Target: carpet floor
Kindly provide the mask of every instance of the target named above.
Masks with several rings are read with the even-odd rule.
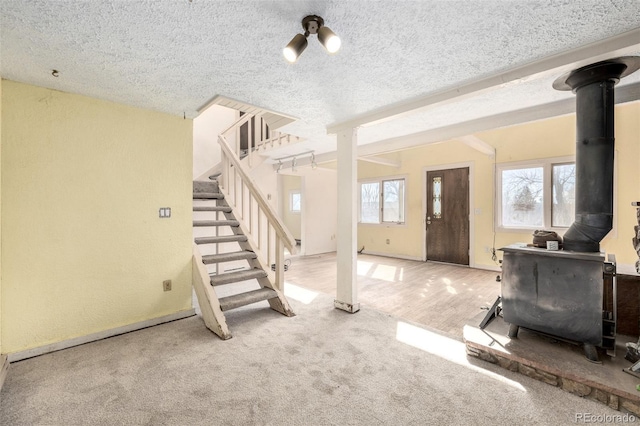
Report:
[[[289,298],[297,316],[288,318],[268,309],[266,302],[230,312],[226,315],[234,338],[224,342],[206,329],[200,315],[29,359],[11,364],[0,398],[0,425],[471,425],[522,424],[556,425],[573,424],[588,413],[597,416],[618,416],[622,413],[521,375],[466,357],[464,344],[457,340],[366,307],[356,314],[349,314],[333,308],[333,299],[328,295],[301,291]]]

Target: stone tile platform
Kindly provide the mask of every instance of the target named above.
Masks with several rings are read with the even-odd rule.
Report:
[[[511,339],[507,337],[509,325],[500,317],[492,320],[484,330],[480,330],[478,326],[486,314],[485,310],[465,325],[463,333],[468,355],[476,357],[510,370],[515,371],[586,398],[596,400],[614,409],[640,416],[640,392],[635,389],[640,383],[640,379],[621,370],[633,364],[624,359],[626,352],[625,343],[631,341],[636,343],[637,339],[618,335],[617,340],[616,358],[600,353],[601,364],[591,363],[584,355],[582,346],[561,341],[521,328],[517,339]]]

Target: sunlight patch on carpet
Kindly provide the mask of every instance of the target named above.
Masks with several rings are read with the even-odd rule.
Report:
[[[517,389],[526,393],[526,389],[519,383],[492,372],[470,364],[467,358],[465,345],[461,342],[404,322],[398,320],[396,336],[396,340],[409,345],[475,371],[492,378]]]

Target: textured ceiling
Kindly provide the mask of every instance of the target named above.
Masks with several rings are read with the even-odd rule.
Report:
[[[218,94],[300,118],[283,129],[310,139],[308,146],[320,152],[335,150],[335,139],[325,131],[330,125],[351,120],[368,113],[495,75],[640,28],[640,0],[581,0],[533,1],[487,0],[463,1],[428,0],[418,1],[364,1],[96,0],[62,0],[52,1],[0,0],[0,74],[3,78],[189,117],[196,117],[199,109]],[[496,113],[543,104],[572,96],[550,88],[556,73],[539,74],[519,84],[504,84],[461,100],[363,128],[360,132],[361,143],[369,143],[397,136],[437,128]],[[317,13],[342,40],[342,49],[335,55],[327,54],[313,36],[298,63],[288,64],[281,55],[282,48],[301,28],[301,17]],[[640,55],[640,40],[623,53]],[[58,79],[50,75],[52,68],[60,71]]]

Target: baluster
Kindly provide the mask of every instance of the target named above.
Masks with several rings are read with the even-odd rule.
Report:
[[[244,207],[244,193],[245,185],[243,181],[241,181],[241,201],[240,212],[240,216],[244,221],[245,216]]]
[[[283,290],[284,276],[284,246],[283,242],[281,238],[277,236],[276,239],[276,243],[275,248],[276,252],[275,254],[276,258],[275,262],[276,268],[276,288],[281,291]]]
[[[253,221],[253,196],[251,195],[249,195],[249,213],[248,224],[249,232],[252,236],[253,234],[253,225],[252,227]]]
[[[219,263],[218,261],[215,265],[215,271],[216,275],[219,275]],[[215,248],[215,254],[219,254],[219,244],[221,243],[216,243]],[[215,226],[215,236],[218,237],[219,235],[219,226]],[[219,211],[216,211],[215,214],[216,221],[219,220]],[[215,204],[218,205],[218,203],[216,200]]]
[[[249,156],[248,163],[251,168],[252,162],[252,157],[251,155],[253,143],[255,139],[254,128],[253,124],[255,120],[253,117],[248,122],[248,130],[247,135],[248,133],[247,150],[247,155]]]
[[[271,227],[270,229],[268,218],[267,219],[267,226],[266,224],[267,230],[266,228],[267,234],[267,261],[270,266],[271,264],[272,255],[271,240]]]
[[[238,208],[236,207],[238,206],[237,193],[237,179],[238,179],[236,167],[233,168],[234,172],[234,182],[233,191],[234,191],[233,195],[233,199],[234,207]]]
[[[257,237],[257,242],[258,250],[262,248],[261,242],[262,244],[262,240],[261,223],[260,218],[261,208],[259,204],[257,207],[257,215],[256,219],[257,223],[257,233],[258,239]]]

